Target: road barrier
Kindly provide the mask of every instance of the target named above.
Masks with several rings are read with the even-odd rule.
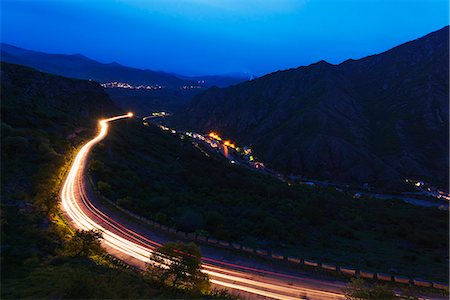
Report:
[[[268,251],[266,250],[257,249],[256,252],[256,254],[263,256],[268,256]]]
[[[346,275],[355,276],[356,274],[356,269],[345,267],[340,267],[340,271],[341,273]]]
[[[361,278],[368,279],[375,279],[375,273],[361,270],[359,271],[359,275]]]
[[[254,249],[252,248],[243,246],[242,249],[244,251],[249,253],[253,253],[254,251]]]
[[[301,259],[299,258],[291,257],[287,257],[287,260],[292,263],[299,264],[301,263]]]
[[[230,243],[226,241],[221,241],[223,240],[219,241],[219,245],[226,247],[229,247],[230,245]]]
[[[273,252],[271,257],[274,259],[279,260],[284,260],[284,256],[279,254],[274,253]]]
[[[319,263],[312,261],[308,260],[304,260],[303,264],[307,266],[316,267],[320,266],[319,265]]]
[[[121,207],[114,202],[101,195],[94,185],[90,176],[87,177],[95,193],[102,199],[120,211],[155,228],[175,235],[183,239],[193,240],[214,245],[248,253],[254,253],[267,259],[271,259],[279,261],[286,259],[283,255],[274,253],[267,250],[250,248],[237,243],[231,243],[227,241],[219,241],[216,239],[199,235],[198,236],[194,233],[186,233],[148,219],[138,215],[128,210]],[[420,279],[411,279],[406,277],[381,273],[375,273],[363,270],[359,270],[347,267],[339,267],[335,265],[325,264],[321,264],[317,262],[305,259],[303,259],[303,265],[311,267],[319,267],[324,270],[338,272],[344,275],[353,277],[358,276],[365,279],[387,281],[393,281],[402,284],[411,284],[422,287],[430,287],[443,290],[447,290],[450,288],[447,284],[436,282],[432,282]],[[289,263],[300,265],[302,261],[302,258],[288,256],[286,258]]]
[[[433,286],[431,282],[419,279],[414,279],[413,281],[414,285],[420,286],[423,287],[431,287]]]
[[[231,244],[232,248],[233,248],[237,250],[240,250],[241,249],[241,245],[236,243],[233,243]]]
[[[448,290],[449,288],[449,286],[443,283],[432,282],[432,286],[437,289],[439,289]]]
[[[208,238],[207,242],[211,244],[217,244],[217,239],[212,238]]]
[[[392,281],[392,276],[387,274],[381,273],[377,273],[377,278],[378,280],[387,281]]]
[[[410,283],[410,279],[406,277],[400,276],[393,276],[394,280],[394,282],[406,284],[409,284]]]
[[[336,271],[337,269],[338,268],[334,265],[326,264],[321,264],[321,268],[326,270],[329,271]]]

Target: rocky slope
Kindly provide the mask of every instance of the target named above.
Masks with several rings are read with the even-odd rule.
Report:
[[[257,79],[224,89],[212,88],[199,95],[172,120],[177,126],[201,131],[215,130],[244,144],[252,145],[257,153],[273,167],[288,173],[299,174],[306,177],[347,183],[372,185],[388,188],[397,187],[407,178],[427,180],[439,185],[446,185],[448,176],[448,126],[449,120],[448,87],[448,40],[449,26],[416,40],[406,43],[380,54],[357,60],[348,60],[338,65],[333,65],[323,61],[304,67],[272,73]]]

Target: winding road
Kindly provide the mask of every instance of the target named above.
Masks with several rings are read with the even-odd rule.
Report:
[[[78,152],[61,189],[61,202],[62,210],[71,224],[76,228],[82,230],[88,230],[97,229],[103,232],[103,244],[109,253],[134,266],[144,268],[152,249],[161,245],[167,237],[162,237],[126,219],[97,203],[93,204],[94,196],[89,189],[86,178],[85,170],[87,166],[88,157],[93,147],[107,136],[110,122],[133,117],[132,113],[126,114],[99,121],[99,132],[94,138],[86,143]],[[261,262],[257,267],[243,258],[237,262],[218,258],[218,254],[213,254],[214,248],[207,251],[201,250],[204,254],[202,268],[203,272],[209,274],[212,282],[215,286],[228,289],[248,298],[299,299],[344,299],[341,290],[344,285],[342,282],[319,278],[314,278],[304,274],[294,274],[288,271],[273,270],[273,266],[261,267]]]

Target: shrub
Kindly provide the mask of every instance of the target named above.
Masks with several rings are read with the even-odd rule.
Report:
[[[192,291],[198,291],[203,293],[209,291],[210,287],[209,278],[206,274],[201,271],[201,254],[199,248],[194,243],[185,244],[180,242],[176,243],[170,242],[154,250],[150,256],[150,261],[147,266],[146,275],[150,278],[170,287],[185,289]]]
[[[111,185],[103,181],[99,181],[97,184],[97,187],[100,192],[106,196],[112,195],[111,194],[112,190]]]
[[[353,278],[343,291],[346,299],[353,300],[378,299],[376,300],[385,299],[397,299],[397,298],[393,290],[386,286],[377,284],[369,285],[362,279],[358,278]]]
[[[64,246],[63,253],[68,256],[85,256],[85,257],[101,253],[102,249],[100,242],[102,237],[102,233],[98,231],[94,230],[87,231],[83,230],[80,231],[76,231],[74,235],[70,240],[66,242]]]

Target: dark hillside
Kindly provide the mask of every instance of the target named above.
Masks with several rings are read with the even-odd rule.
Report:
[[[113,126],[108,137],[94,151],[91,161],[91,169],[94,181],[101,193],[120,206],[165,225],[187,232],[196,232],[206,236],[294,256],[387,273],[392,268],[405,275],[447,281],[448,224],[447,211],[411,205],[397,200],[378,200],[364,197],[355,200],[352,194],[337,191],[333,188],[313,187],[305,185],[289,185],[272,177],[233,164],[223,157],[214,155],[208,148],[186,136],[178,136],[152,125],[144,126],[140,120],[134,120],[126,126]]]
[[[39,72],[22,66],[1,63],[1,221],[1,299],[132,299],[148,299],[157,297],[176,298],[187,298],[186,293],[163,289],[147,281],[138,273],[128,269],[101,251],[90,257],[69,257],[64,250],[73,233],[61,217],[57,204],[58,194],[65,172],[69,166],[76,147],[94,135],[99,118],[120,113],[98,83],[71,79]]]
[[[204,132],[214,130],[243,144],[251,145],[261,157],[273,167],[282,171],[311,178],[357,184],[368,184],[388,189],[400,187],[406,178],[419,179],[446,187],[448,180],[448,132],[449,116],[448,93],[448,40],[449,28],[445,27],[424,37],[399,46],[383,53],[358,60],[349,60],[338,65],[333,65],[323,61],[304,67],[272,73],[257,79],[223,89],[212,88],[198,95],[178,114],[173,117],[176,126]]]

